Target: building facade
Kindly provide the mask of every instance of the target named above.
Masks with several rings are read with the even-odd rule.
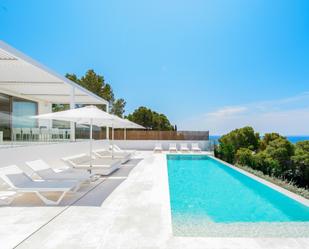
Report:
[[[108,106],[108,102],[79,85],[56,73],[24,54],[5,43],[0,40],[0,140],[34,140],[56,138],[75,138],[75,128],[74,124],[62,126],[47,120],[36,120],[31,116],[52,112],[52,108],[53,104],[66,104],[73,108],[77,105],[87,105],[91,104]],[[65,130],[63,128],[70,128]]]

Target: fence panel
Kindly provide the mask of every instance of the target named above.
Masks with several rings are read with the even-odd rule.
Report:
[[[164,131],[142,130],[126,130],[126,134],[123,129],[114,129],[114,139],[117,140],[205,140],[203,141],[209,140],[209,131]],[[89,139],[89,129],[76,129],[76,138],[83,139]],[[106,139],[106,132],[104,128],[100,130],[93,130],[93,139]],[[111,140],[112,138],[112,133],[111,128],[109,134]]]
[[[126,137],[126,140],[209,140],[209,131],[164,131],[142,130],[127,130],[125,136],[124,130],[115,130],[114,133],[114,139],[117,140],[124,140]]]

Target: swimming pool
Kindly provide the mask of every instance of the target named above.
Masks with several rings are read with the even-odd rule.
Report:
[[[237,171],[216,160],[204,155],[167,155],[169,187],[173,230],[175,235],[188,236],[279,236],[305,237],[309,236],[309,207]]]

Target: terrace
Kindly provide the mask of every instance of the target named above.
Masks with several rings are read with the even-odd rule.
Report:
[[[0,227],[0,238],[1,248],[41,248],[43,243],[45,248],[228,248],[286,248],[305,248],[309,246],[309,238],[228,238],[184,237],[174,236],[172,230],[166,161],[165,153],[154,153],[150,151],[137,151],[133,159],[125,164],[110,176],[104,177],[93,183],[83,186],[76,196],[68,195],[59,206],[45,206],[30,194],[20,196],[9,206],[0,207],[1,222]],[[26,153],[30,147],[22,147],[7,150],[15,150]],[[72,152],[86,145],[82,141],[79,146],[73,146]],[[50,158],[56,164],[60,165],[61,161]],[[95,146],[103,146],[102,142],[96,141]]]

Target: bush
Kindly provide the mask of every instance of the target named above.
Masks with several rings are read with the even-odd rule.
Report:
[[[273,177],[265,174],[260,171],[256,170],[246,166],[238,166],[238,167],[255,175],[266,180],[275,184],[290,191],[302,196],[305,198],[309,199],[309,190],[298,186],[293,182],[282,179],[276,178],[278,177]]]
[[[266,149],[267,145],[271,142],[279,138],[283,138],[284,140],[284,137],[277,133],[265,133],[262,140],[260,141],[259,150],[263,150],[262,151]]]
[[[302,142],[298,142],[295,147],[295,154],[292,158],[293,166],[294,166],[295,176],[296,181],[301,185],[307,187],[309,187],[309,141],[304,141]]]
[[[261,141],[257,132],[256,134],[251,127],[245,127],[243,128],[234,130],[220,138],[218,147],[216,148],[215,155],[223,160],[233,164],[237,163],[238,165],[251,167],[251,168],[262,172],[270,176],[274,176],[289,182],[292,181],[299,186],[307,188],[309,187],[309,141],[299,142],[295,146],[284,137],[277,133],[266,133]]]
[[[253,151],[249,150],[251,149],[243,148],[241,148],[237,150],[236,157],[236,161],[239,165],[246,166],[250,166],[252,167],[254,163],[254,160]]]
[[[259,145],[259,134],[254,132],[253,128],[251,127],[245,127],[238,129],[234,130],[227,134],[221,137],[219,140],[218,154],[220,155],[220,158],[230,163],[235,163],[235,157],[237,150],[241,148],[245,148],[249,149],[253,151],[257,150]]]
[[[268,155],[268,154],[264,152],[260,152],[256,154],[253,159],[254,161],[254,166],[253,168],[261,171],[265,174],[272,175],[276,172],[277,172],[277,169],[281,167],[280,166],[279,162]]]

